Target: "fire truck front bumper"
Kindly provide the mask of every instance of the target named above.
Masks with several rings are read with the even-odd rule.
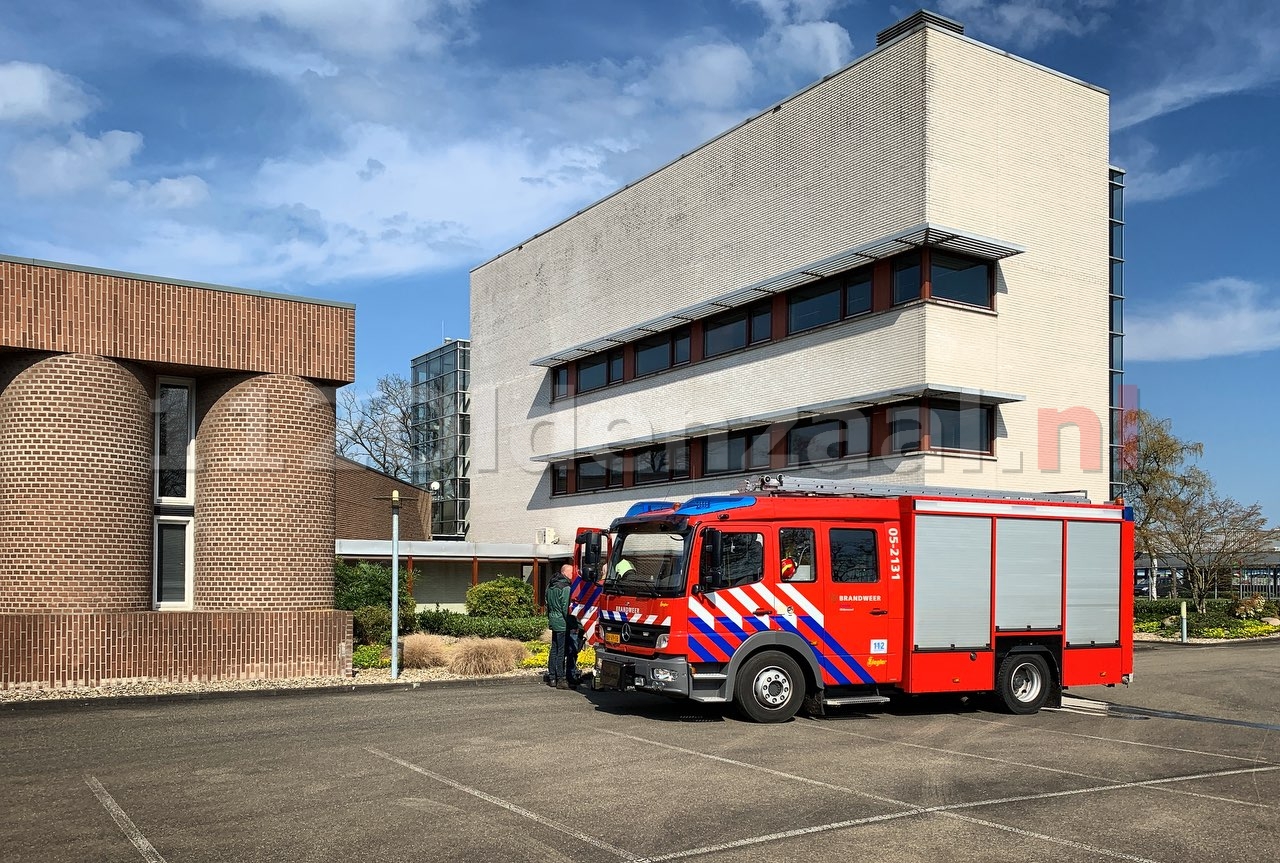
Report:
[[[689,667],[685,657],[642,657],[598,648],[596,654],[594,688],[624,691],[637,690],[657,693],[677,697],[688,697],[691,689]]]

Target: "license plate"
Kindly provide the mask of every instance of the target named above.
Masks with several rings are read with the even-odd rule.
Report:
[[[621,640],[619,633],[613,633],[605,632],[604,639],[605,643],[612,644],[619,644]]]

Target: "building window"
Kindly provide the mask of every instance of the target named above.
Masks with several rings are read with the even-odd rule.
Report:
[[[845,455],[868,455],[871,450],[870,418],[867,414],[858,412],[845,418]]]
[[[704,449],[704,475],[737,472],[759,469],[768,469],[769,463],[770,437],[767,430],[758,429],[713,436],[706,439]]]
[[[552,370],[552,400],[568,397],[569,393],[569,368],[565,365]]]
[[[190,609],[192,605],[193,545],[193,518],[164,516],[155,518],[153,539],[154,559],[153,606],[158,609]]]
[[[680,365],[690,362],[691,353],[690,349],[691,341],[691,331],[687,327],[675,332],[673,336],[673,365]]]
[[[607,383],[611,384],[622,382],[624,378],[624,351],[620,348],[609,352],[607,356],[608,361],[607,378]]]
[[[704,328],[704,356],[708,358],[731,352],[758,343],[768,341],[771,337],[772,318],[771,311],[771,301],[766,301],[744,310],[735,310],[708,320]]]
[[[635,375],[640,376],[646,375],[667,369],[672,365],[672,338],[665,333],[642,341],[636,345],[635,362]]]
[[[922,431],[920,419],[920,409],[916,403],[903,406],[889,408],[887,413],[888,427],[888,441],[887,454],[900,454],[920,450]]]
[[[790,292],[787,297],[788,317],[788,334],[794,334],[818,327],[839,320],[842,315],[842,290],[838,282],[831,280],[825,280]]]
[[[990,263],[942,253],[935,250],[930,255],[931,298],[949,300],[987,308],[992,307],[991,286],[991,268]]]
[[[638,450],[633,455],[633,466],[634,484],[638,485],[659,482],[666,482],[690,477],[689,446],[687,440]]]
[[[577,384],[576,389],[578,393],[583,393],[606,386],[608,371],[608,360],[603,354],[592,358],[579,361],[577,365]]]
[[[622,486],[623,474],[621,456],[616,454],[604,454],[580,460],[576,465],[576,486],[578,491],[588,491],[609,488],[618,488]]]
[[[992,409],[988,406],[957,403],[935,402],[930,403],[930,449],[938,449],[990,453],[992,449],[991,427]]]
[[[918,299],[921,295],[921,266],[919,253],[911,253],[895,259],[893,263],[893,301],[895,305]]]
[[[566,462],[561,462],[551,465],[552,487],[552,495],[563,495],[568,493],[568,481],[569,477],[570,463]]]
[[[187,381],[160,379],[155,408],[155,495],[157,503],[193,503],[194,442],[194,414],[192,400],[192,384]]]
[[[831,576],[834,583],[875,583],[879,581],[876,550],[876,538],[874,530],[837,528],[831,530],[829,535],[831,551]]]
[[[849,317],[872,312],[872,272],[868,267],[854,272],[849,278],[845,288],[845,316]]]
[[[839,459],[843,454],[842,438],[843,424],[840,420],[827,420],[818,422],[808,422],[799,424],[787,433],[787,464],[793,466],[801,466]]]

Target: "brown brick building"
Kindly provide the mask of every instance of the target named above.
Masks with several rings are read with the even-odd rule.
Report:
[[[341,674],[350,669],[351,615],[333,610],[335,388],[354,378],[354,309],[352,305],[0,256],[0,686],[95,684],[112,680],[150,678],[181,680]]]

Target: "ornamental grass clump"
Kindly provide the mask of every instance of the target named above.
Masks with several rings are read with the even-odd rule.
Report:
[[[449,668],[452,673],[468,676],[494,675],[515,671],[524,656],[524,647],[521,643],[507,639],[464,638],[457,643]]]
[[[404,668],[430,668],[447,666],[450,661],[450,646],[442,636],[419,633],[407,636],[403,639],[402,654]]]

